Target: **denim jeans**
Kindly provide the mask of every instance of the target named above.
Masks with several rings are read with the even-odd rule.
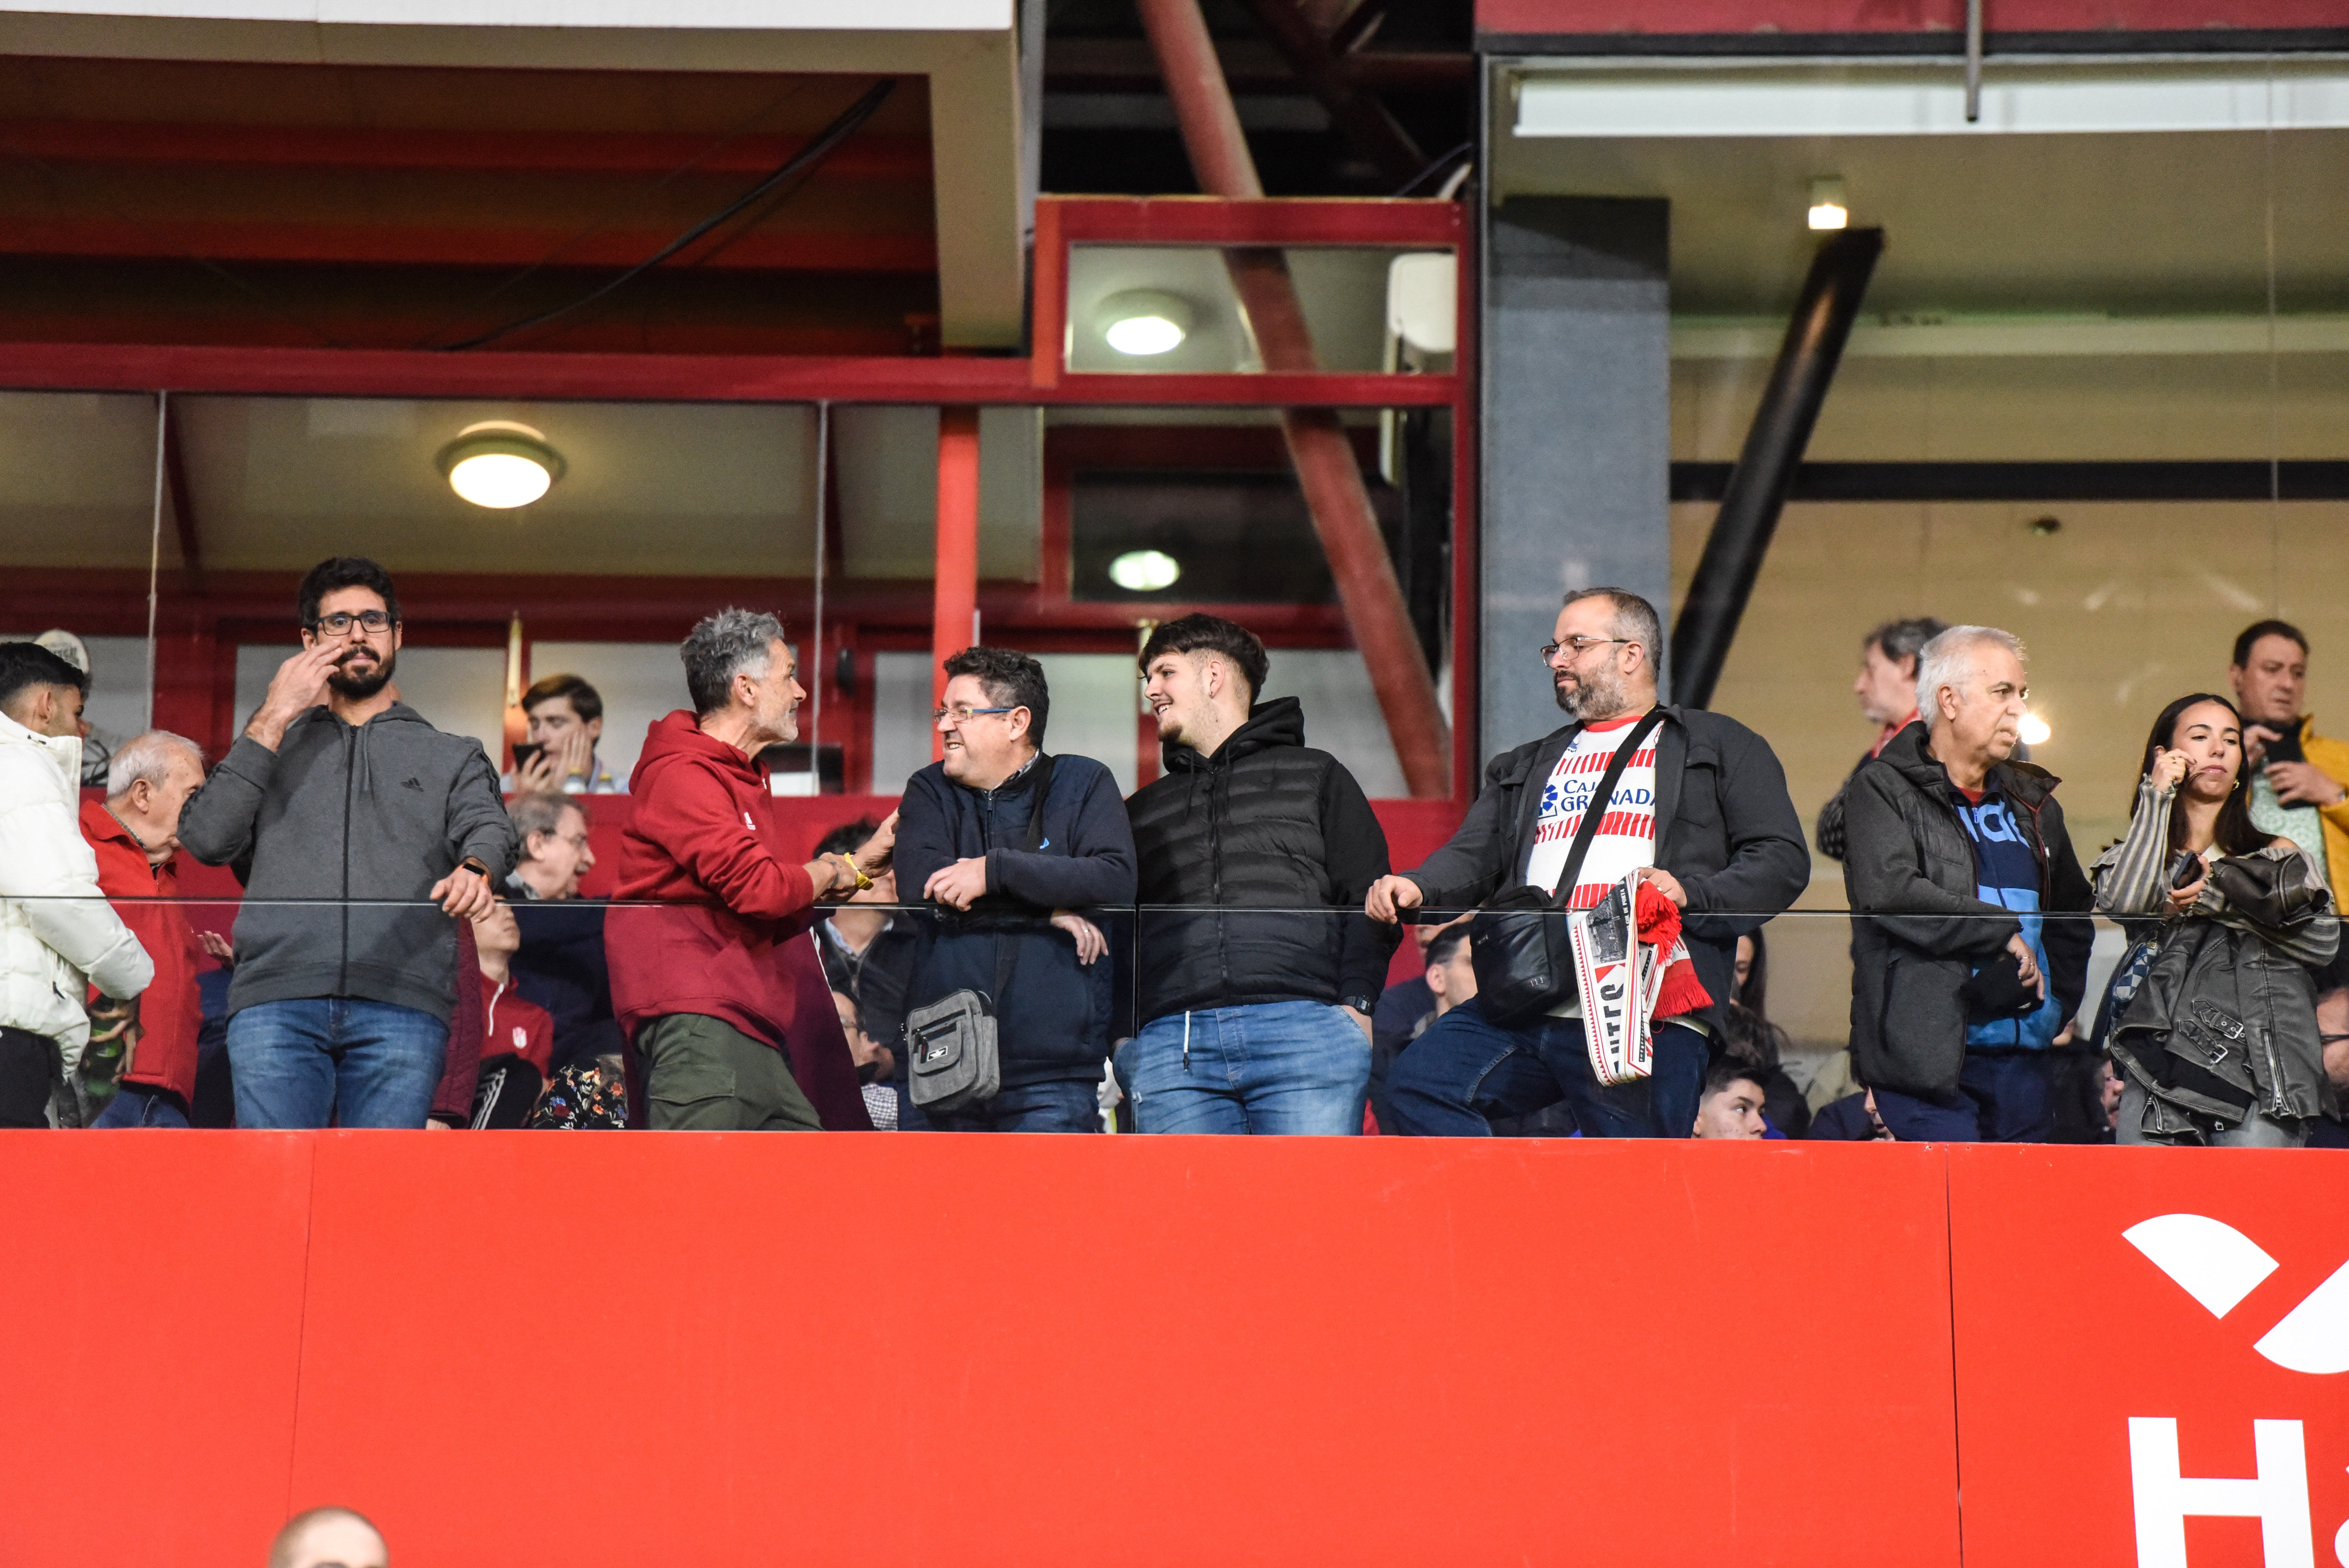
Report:
[[[1143,1133],[1358,1135],[1362,1128],[1371,1062],[1370,1039],[1346,1011],[1333,1005],[1303,1000],[1197,1011],[1154,1019],[1115,1053],[1114,1065],[1120,1085],[1132,1105],[1136,1130]]]
[[[1654,1026],[1652,1075],[1628,1084],[1602,1087],[1589,1062],[1582,1020],[1543,1017],[1516,1029],[1491,1023],[1473,998],[1441,1016],[1397,1057],[1387,1080],[1402,1134],[1490,1137],[1490,1119],[1523,1116],[1565,1099],[1585,1137],[1692,1137],[1708,1056],[1704,1035],[1685,1025],[1667,1021]]]
[[[191,1122],[177,1097],[167,1090],[141,1084],[124,1084],[105,1109],[89,1124],[93,1128],[165,1128],[188,1129]]]
[[[898,1130],[976,1132],[1082,1133],[1102,1130],[1099,1094],[1095,1079],[1052,1081],[1005,1088],[985,1102],[943,1117],[932,1115],[915,1106],[909,1097],[899,1099]]]
[[[449,1026],[423,1011],[371,1000],[329,997],[258,1003],[232,1016],[227,1034],[239,1128],[421,1128],[427,1119],[444,1065]]]

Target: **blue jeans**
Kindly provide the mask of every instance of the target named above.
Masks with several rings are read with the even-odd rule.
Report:
[[[421,1128],[429,1115],[444,1065],[449,1026],[425,1012],[391,1004],[337,996],[258,1003],[232,1016],[227,1039],[240,1129]]]
[[[178,1098],[166,1090],[140,1084],[124,1084],[105,1109],[90,1122],[91,1128],[190,1128],[191,1122]]]
[[[898,1130],[1061,1133],[1099,1132],[1102,1127],[1096,1080],[1062,1080],[1004,1088],[982,1104],[941,1117],[932,1116],[914,1105],[901,1088],[898,1111]]]
[[[1342,1008],[1323,1002],[1288,1001],[1191,1012],[1153,1019],[1118,1051],[1113,1063],[1121,1087],[1131,1103],[1138,1133],[1339,1135],[1361,1132],[1371,1065],[1370,1038]]]
[[[1692,1137],[1708,1057],[1706,1037],[1687,1025],[1667,1022],[1653,1026],[1653,1069],[1650,1078],[1618,1086],[1600,1086],[1588,1059],[1582,1020],[1543,1017],[1516,1029],[1492,1024],[1473,999],[1443,1015],[1397,1057],[1387,1080],[1402,1134],[1489,1137],[1489,1119],[1526,1115],[1565,1099],[1585,1137]]]

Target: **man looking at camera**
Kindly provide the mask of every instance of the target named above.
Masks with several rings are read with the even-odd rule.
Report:
[[[458,974],[456,921],[482,913],[514,861],[517,842],[498,791],[497,773],[476,739],[443,734],[399,700],[393,681],[403,629],[393,581],[373,561],[341,556],[320,563],[303,579],[298,597],[303,650],[282,664],[243,735],[181,815],[180,843],[201,862],[233,865],[247,891],[235,924],[227,1041],[241,1128],[425,1127],[443,1075]]]

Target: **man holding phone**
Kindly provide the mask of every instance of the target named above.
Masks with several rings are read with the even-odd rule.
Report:
[[[2244,629],[2235,641],[2230,677],[2242,719],[2247,766],[2256,769],[2249,789],[2251,823],[2263,832],[2291,839],[2324,872],[2339,903],[2349,904],[2349,743],[2319,737],[2303,711],[2309,646],[2303,633],[2281,620],[2264,620]]]

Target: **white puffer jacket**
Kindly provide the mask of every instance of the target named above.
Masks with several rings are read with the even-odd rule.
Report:
[[[56,1039],[68,1072],[78,1064],[90,1031],[84,1004],[88,983],[115,998],[139,995],[154,975],[150,957],[98,891],[96,857],[79,830],[78,785],[81,757],[80,740],[40,736],[0,713],[0,1024]]]

